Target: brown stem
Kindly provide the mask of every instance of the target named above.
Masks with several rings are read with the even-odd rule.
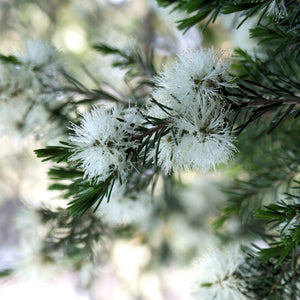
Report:
[[[169,125],[170,121],[165,120],[165,122],[161,124],[160,124],[155,127],[149,129],[143,133],[138,135],[136,135],[132,138],[135,140],[139,140],[144,138],[145,137],[153,135],[153,133],[154,133],[160,130],[164,129]]]

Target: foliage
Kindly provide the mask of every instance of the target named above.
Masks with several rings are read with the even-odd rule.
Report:
[[[108,235],[107,230],[100,220],[94,214],[88,214],[81,218],[72,217],[68,211],[60,210],[54,212],[48,209],[41,209],[36,212],[40,219],[43,225],[46,229],[46,233],[42,243],[41,254],[45,259],[53,261],[55,263],[59,263],[59,257],[57,257],[57,253],[63,253],[62,258],[72,261],[72,267],[79,270],[87,262],[96,260],[97,253],[95,251],[95,245],[100,243],[104,236]]]
[[[276,14],[276,9],[280,10],[281,2],[276,0],[262,1],[264,0],[254,1],[227,1],[223,0],[207,1],[203,0],[199,1],[195,0],[190,1],[182,0],[177,0],[173,1],[169,0],[158,0],[158,3],[163,6],[169,6],[175,3],[174,10],[181,10],[193,15],[185,19],[179,21],[179,28],[188,30],[191,27],[208,18],[208,19],[204,26],[204,30],[211,22],[213,23],[220,14],[230,14],[239,12],[243,12],[239,16],[243,18],[239,25],[240,26],[251,17],[259,15],[258,23],[264,19],[264,17],[268,16],[268,10],[275,10],[275,17],[282,17],[277,15]],[[293,26],[297,26],[298,11],[298,5],[297,1],[288,1],[287,9],[287,13],[282,23],[286,26],[288,25],[290,30]],[[288,18],[285,18],[287,14]]]

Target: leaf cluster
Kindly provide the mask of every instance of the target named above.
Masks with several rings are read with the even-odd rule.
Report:
[[[243,224],[250,226],[255,221],[252,217],[253,211],[258,209],[267,201],[276,201],[278,197],[278,192],[288,191],[291,183],[299,175],[299,166],[300,162],[297,154],[300,143],[297,126],[289,129],[290,123],[286,122],[280,125],[271,135],[264,135],[265,125],[260,122],[256,124],[249,125],[247,129],[243,134],[239,136],[240,153],[235,163],[238,169],[238,173],[234,175],[235,178],[226,186],[223,189],[227,197],[227,205],[222,211],[222,215],[215,223],[215,227],[218,228],[222,226],[224,222],[234,216],[239,216]]]
[[[279,266],[286,258],[288,254],[292,254],[293,259],[292,264],[294,267],[296,264],[298,247],[300,252],[299,243],[300,245],[300,226],[299,222],[300,218],[300,198],[297,193],[291,194],[286,193],[286,201],[281,200],[277,203],[268,204],[263,210],[257,210],[254,215],[258,219],[265,220],[269,226],[268,230],[270,231],[275,230],[280,232],[274,236],[269,244],[270,247],[259,251],[260,257],[266,259],[276,258],[276,262],[275,267]],[[299,190],[299,182],[297,182],[298,186],[293,189]]]
[[[95,254],[94,247],[95,243],[101,242],[102,238],[108,234],[106,229],[99,218],[93,214],[87,214],[81,217],[81,218],[73,216],[67,211],[60,209],[58,211],[54,211],[44,208],[36,211],[45,229],[46,234],[42,241],[41,254],[46,260],[50,260],[57,263],[57,260],[70,260],[75,269],[81,268],[85,262],[90,261],[92,262],[95,258]]]
[[[181,10],[193,15],[177,22],[179,23],[178,28],[181,30],[188,30],[193,26],[203,21],[206,21],[203,30],[211,23],[214,23],[219,15],[224,14],[241,13],[239,15],[242,19],[238,26],[239,27],[248,19],[258,14],[259,16],[258,24],[262,18],[267,15],[269,9],[272,4],[273,0],[266,1],[262,0],[253,1],[231,0],[232,1],[220,0],[209,1],[203,0],[189,0],[191,1],[183,0],[157,0],[158,4],[165,7],[175,4],[173,10]],[[296,6],[298,1],[288,1],[290,5]],[[297,14],[294,19],[298,17]]]
[[[299,78],[300,64],[295,53],[290,53],[290,57],[282,53],[279,55],[275,52],[267,51],[267,58],[260,58],[256,56],[253,57],[241,49],[236,49],[235,54],[236,60],[232,67],[233,75],[236,76],[236,85],[234,89],[228,88],[226,92],[227,98],[232,104],[232,109],[236,111],[235,119],[237,134],[239,134],[251,123],[257,120],[263,122],[267,120],[269,124],[265,127],[268,134],[275,129],[283,120],[288,119],[296,121],[300,114],[300,103],[299,92],[300,76]]]
[[[57,163],[64,163],[64,166],[60,167],[51,167],[48,173],[49,178],[56,182],[48,187],[51,190],[60,190],[64,199],[72,199],[67,205],[72,215],[82,215],[88,211],[88,210],[93,207],[95,211],[106,196],[108,200],[112,190],[117,175],[113,172],[104,182],[90,182],[84,179],[84,173],[78,166],[68,163],[68,159],[72,154],[71,147],[72,146],[65,142],[60,142],[65,146],[48,146],[44,149],[39,149],[35,150],[36,156],[43,159],[43,161],[51,160]]]
[[[259,45],[263,45],[272,49],[277,53],[281,51],[287,51],[291,53],[295,52],[298,58],[299,54],[299,46],[300,41],[298,31],[300,20],[299,9],[299,5],[298,1],[291,0],[287,1],[275,1],[275,12],[277,10],[278,14],[283,9],[282,4],[284,7],[285,12],[283,16],[277,17],[275,13],[275,19],[267,18],[261,18],[256,27],[250,29],[250,37],[258,39]],[[274,0],[273,3],[274,6]]]
[[[246,259],[247,263],[243,266],[245,275],[243,278],[247,283],[250,289],[254,292],[258,299],[298,299],[300,292],[298,284],[300,273],[299,259],[300,255],[300,227],[299,223],[300,215],[300,211],[299,182],[295,181],[296,186],[292,188],[294,193],[286,193],[285,199],[278,202],[267,205],[262,209],[255,211],[254,216],[259,220],[264,220],[267,226],[265,230],[269,233],[264,235],[267,243],[267,247],[260,247],[254,244],[254,249],[245,248]],[[263,276],[264,280],[260,280]]]
[[[79,99],[70,103],[72,106],[73,111],[77,109],[77,106],[82,105],[91,105],[100,101],[108,101],[117,103],[127,106],[128,102],[117,90],[110,86],[107,86],[99,81],[85,68],[86,73],[92,80],[96,84],[96,88],[92,89],[89,88],[73,76],[68,73],[64,71],[63,74],[65,78],[68,82],[71,85],[64,88],[66,90],[81,97]]]
[[[257,246],[253,247],[242,247],[245,254],[246,262],[240,266],[241,280],[244,280],[247,285],[247,292],[244,296],[249,297],[250,292],[255,296],[249,299],[272,300],[291,299],[295,300],[299,298],[300,292],[298,285],[300,270],[299,265],[294,266],[291,264],[292,256],[287,256],[285,262],[277,266],[275,261],[271,259],[262,259],[257,252]]]

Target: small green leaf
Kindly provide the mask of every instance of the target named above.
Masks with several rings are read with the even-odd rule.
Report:
[[[7,56],[0,54],[0,61],[3,63],[9,64],[20,65],[21,63],[15,56],[11,55]]]

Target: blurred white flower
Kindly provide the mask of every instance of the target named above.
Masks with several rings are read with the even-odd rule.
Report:
[[[190,223],[184,215],[177,214],[177,215],[172,216],[168,224],[170,228],[172,235],[170,238],[170,244],[176,253],[184,257],[188,257],[192,252],[199,255],[206,251],[207,248],[214,247],[220,244],[219,239],[208,230],[206,225],[196,227]],[[201,243],[198,242],[201,241]]]
[[[216,248],[214,251],[210,251],[209,254],[201,256],[194,264],[194,277],[191,294],[194,299],[236,300],[248,299],[242,293],[247,291],[245,282],[240,277],[236,276],[236,272],[240,264],[244,263],[244,257],[241,251],[237,245],[226,248],[224,252]]]
[[[57,51],[53,45],[46,41],[40,40],[31,40],[26,42],[25,46],[25,50],[24,54],[21,54],[17,56],[20,62],[28,67],[32,69],[36,69],[41,68],[39,69],[49,70],[58,66],[58,55]]]
[[[43,133],[46,137],[53,132],[53,128],[49,126],[49,120],[51,117],[51,110],[61,104],[61,100],[57,91],[61,85],[59,78],[60,74],[61,64],[58,54],[55,48],[47,42],[41,41],[28,41],[25,46],[25,51],[15,55],[19,63],[13,64],[0,64],[0,131],[15,131],[20,133],[20,136],[34,133],[40,137]],[[44,132],[40,133],[42,127]]]
[[[38,214],[32,210],[25,209],[20,211],[17,220],[17,227],[19,230],[21,235],[20,236],[19,257],[16,270],[15,270],[18,275],[26,279],[41,280],[49,279],[55,277],[59,273],[63,271],[63,267],[62,264],[56,264],[53,260],[42,255],[42,241],[46,234],[48,229],[45,225],[41,224]]]
[[[0,101],[0,136],[4,135],[8,135],[19,140],[25,136],[35,138],[44,138],[48,141],[63,135],[64,131],[60,123],[54,121],[50,122],[51,118],[51,112],[44,103],[35,103],[25,99],[15,97],[5,101]],[[52,102],[56,102],[54,98]]]
[[[133,108],[126,110],[114,104],[112,107],[103,106],[97,107],[88,112],[84,113],[82,121],[80,126],[73,124],[71,128],[75,133],[69,136],[70,141],[73,146],[73,153],[69,160],[75,162],[79,162],[84,171],[84,175],[89,180],[104,181],[114,172],[118,172],[124,182],[126,179],[127,173],[131,170],[132,166],[127,159],[127,149],[134,148],[138,145],[130,138],[132,133],[139,123],[139,115],[136,109]]]
[[[21,66],[17,66],[8,64],[0,64],[0,90],[1,92],[0,97],[1,101],[8,101],[12,98],[25,99],[23,98],[31,97],[33,98],[39,90],[40,87],[38,79],[35,77],[33,72],[25,67]]]
[[[20,102],[19,99],[13,98],[8,101],[9,102],[4,102],[0,101],[0,133],[1,135],[7,132],[7,128],[14,128],[18,129],[18,127],[21,127],[25,116],[27,111],[28,111],[30,105],[29,104],[31,103],[24,102]]]
[[[36,40],[34,41],[28,41],[25,46],[25,52],[16,54],[16,57],[20,64],[0,64],[0,82],[1,98],[5,100],[5,97],[16,97],[22,95],[26,98],[30,97],[34,98],[38,96],[37,94],[47,94],[52,90],[60,86],[60,82],[56,79],[61,68],[61,64],[57,50],[50,44],[44,41]]]
[[[188,182],[188,184],[182,188],[179,188],[176,192],[179,196],[180,202],[190,219],[201,219],[202,222],[206,222],[210,218],[217,212],[217,208],[223,205],[226,199],[225,195],[219,188],[217,183],[210,179],[205,176],[197,177],[195,179],[194,175],[192,182]]]
[[[149,216],[151,209],[150,195],[145,192],[137,193],[134,195],[125,195],[125,186],[116,184],[113,189],[109,202],[108,203],[106,198],[103,199],[96,212],[97,215],[100,216],[103,221],[111,226],[126,225],[134,223],[137,224],[142,222]]]

